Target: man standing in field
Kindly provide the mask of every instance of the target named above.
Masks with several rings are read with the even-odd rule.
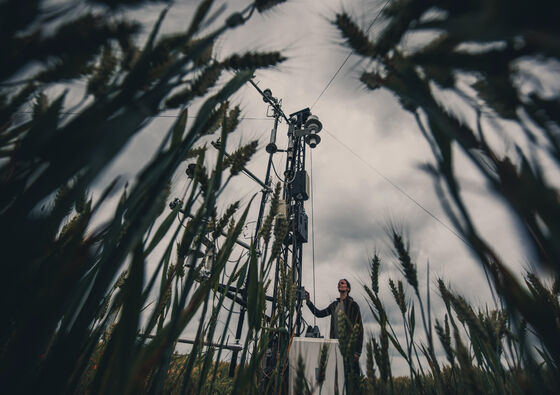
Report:
[[[331,314],[330,338],[335,339],[340,339],[339,317],[342,313],[350,327],[348,336],[350,336],[356,323],[359,326],[358,331],[358,335],[353,346],[353,359],[355,364],[356,372],[359,372],[359,360],[361,353],[363,341],[363,328],[361,315],[359,306],[349,295],[351,288],[350,283],[345,278],[338,281],[338,290],[341,295],[326,308],[322,310],[317,309],[311,302],[309,293],[306,290],[305,294],[307,305],[313,314],[319,318],[325,317]]]

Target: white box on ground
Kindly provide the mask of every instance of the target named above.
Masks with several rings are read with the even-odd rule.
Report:
[[[338,393],[343,395],[344,383],[344,378],[343,359],[339,349],[337,339],[309,338],[302,337],[300,338],[294,338],[289,353],[289,395],[294,394],[294,388],[298,357],[301,355],[305,364],[305,376],[310,389],[316,386],[319,364],[320,347],[324,344],[329,344],[329,351],[325,375],[325,381],[322,386],[321,395],[329,395],[335,393],[335,372],[337,372]],[[319,387],[316,387],[314,393],[319,394]]]

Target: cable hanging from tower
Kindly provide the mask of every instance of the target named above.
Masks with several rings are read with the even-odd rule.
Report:
[[[354,52],[352,49],[350,52],[342,63],[337,70],[333,75],[324,88],[313,103],[310,108],[312,109],[317,103],[336,78],[340,72]],[[367,35],[379,17],[390,1],[391,0],[387,0],[376,16],[372,21],[366,30]]]

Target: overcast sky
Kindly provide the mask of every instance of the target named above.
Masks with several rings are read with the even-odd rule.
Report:
[[[215,49],[215,57],[222,58],[234,52],[281,50],[288,60],[275,69],[257,72],[255,80],[261,89],[270,88],[274,96],[281,100],[284,112],[288,114],[313,105],[312,112],[323,122],[322,141],[312,153],[313,165],[311,170],[314,198],[313,223],[315,246],[315,289],[313,285],[312,244],[304,246],[303,286],[315,296],[318,307],[326,307],[337,295],[336,285],[339,278],[347,278],[352,284],[352,295],[360,304],[368,332],[377,334],[378,329],[372,322],[360,284],[368,281],[368,262],[376,249],[383,258],[380,285],[385,304],[391,312],[397,332],[401,333],[396,307],[388,291],[387,278],[401,279],[385,230],[390,222],[399,225],[410,235],[412,256],[418,267],[420,284],[425,293],[427,265],[429,260],[432,289],[433,317],[443,319],[435,285],[436,278],[442,277],[476,306],[493,305],[482,270],[463,242],[441,223],[451,226],[441,208],[430,177],[418,169],[418,165],[434,160],[412,116],[401,108],[394,96],[386,90],[367,91],[358,80],[360,73],[369,66],[355,56],[351,57],[318,102],[317,98],[351,51],[342,44],[338,31],[330,22],[338,11],[345,9],[363,26],[369,25],[385,1],[314,1],[294,0],[277,7],[264,15],[255,14],[247,24],[220,39]],[[458,152],[458,168],[468,206],[473,210],[477,225],[509,267],[519,274],[526,265],[522,238],[516,231],[516,225],[498,200],[494,199],[478,174]],[[251,118],[242,122],[228,145],[230,152],[242,142],[259,139],[261,148],[248,167],[259,177],[264,178],[267,155],[264,150],[273,122],[266,114],[266,106],[254,88],[247,84],[231,100],[242,107],[244,117]],[[108,171],[101,184],[117,173],[131,179],[157,147],[174,118],[156,118],[128,147]],[[261,188],[246,177],[240,175],[231,185],[219,205],[221,209],[231,202],[242,198],[244,202]],[[163,31],[170,32],[185,29],[192,14],[194,2],[177,2],[166,18]],[[160,6],[135,11],[133,15],[149,26],[156,20]],[[182,195],[187,181],[182,167],[175,176],[171,198]],[[228,1],[225,15],[245,7],[248,1]],[[279,127],[279,148],[285,148],[287,127],[283,122]],[[321,333],[328,336],[330,319],[316,319]],[[283,170],[286,158],[280,153],[275,156],[276,167]],[[369,32],[373,40],[383,24],[380,19]],[[312,316],[306,307],[303,315],[308,323],[313,323]],[[311,236],[311,199],[305,205],[310,218],[310,240]],[[400,370],[401,363],[394,359],[397,374],[407,374]],[[253,208],[251,221],[256,219],[257,201]]]

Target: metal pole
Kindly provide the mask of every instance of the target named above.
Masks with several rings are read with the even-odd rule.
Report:
[[[237,344],[238,343],[240,338],[241,338],[241,334],[243,326],[244,317],[246,309],[247,308],[243,307],[240,310],[238,323],[235,340]],[[229,377],[234,377],[235,373],[236,366],[238,353],[237,351],[233,351],[232,360],[231,358],[229,373]],[[244,300],[246,297],[244,294],[243,296]]]
[[[258,234],[261,226],[265,208],[267,195],[271,191],[270,186],[271,181],[270,176],[272,160],[274,152],[270,152],[269,155],[266,173],[259,211],[255,231],[253,245],[256,251],[259,252],[259,236]],[[239,317],[236,332],[235,341],[238,342],[241,338],[244,323],[245,307],[242,307]],[[234,377],[236,365],[237,363],[238,351],[233,351],[230,364],[229,376]],[[272,133],[275,137],[278,124],[278,119],[281,114],[275,110],[274,126]],[[247,302],[247,283],[241,293],[241,296],[246,306]],[[247,275],[247,279],[251,277],[250,268]],[[261,260],[261,271],[264,264]],[[266,257],[266,254],[264,254],[263,261]]]
[[[264,215],[264,211],[266,204],[266,196],[263,191],[263,196],[260,207],[259,211],[259,215],[257,225],[257,230],[255,235],[256,239],[256,245],[259,246],[259,239],[257,235],[257,231],[259,230],[262,223],[262,219]],[[265,179],[269,187],[269,191],[271,191],[270,184],[271,186],[270,172],[273,159],[273,156],[276,151],[271,149],[269,152],[269,157],[267,167],[266,175]],[[279,118],[279,113],[275,112],[274,126],[271,132],[271,142],[276,139],[276,136]],[[267,254],[267,250],[268,246],[265,246],[265,251],[262,252],[261,259],[261,273],[263,272],[266,262]]]

